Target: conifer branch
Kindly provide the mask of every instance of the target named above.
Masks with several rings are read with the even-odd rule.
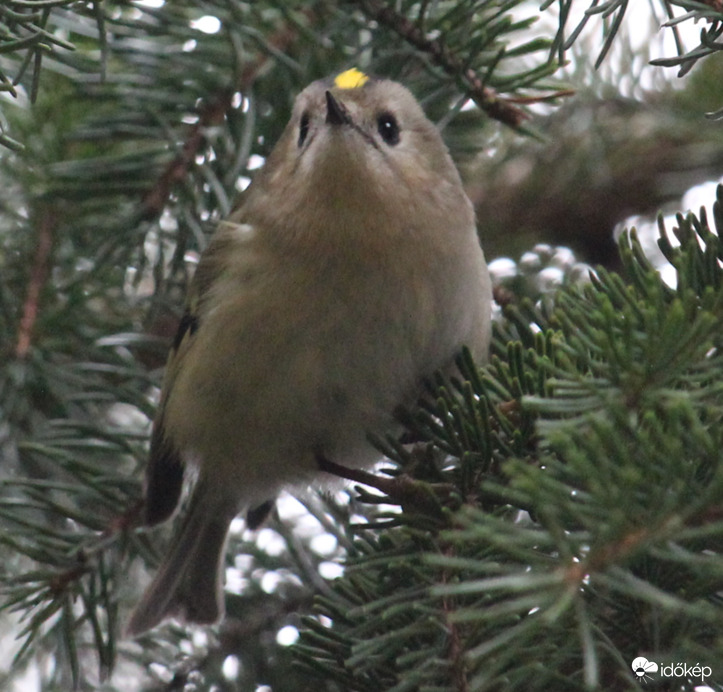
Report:
[[[250,88],[257,77],[272,58],[271,52],[276,51],[283,53],[289,50],[290,45],[298,38],[298,31],[288,23],[268,39],[269,52],[259,54],[256,58],[243,68],[235,88],[225,90],[218,94],[214,100],[208,101],[201,106],[198,120],[190,129],[180,152],[169,164],[156,183],[144,196],[142,207],[143,211],[142,218],[153,219],[159,217],[175,185],[183,181],[205,142],[205,133],[207,128],[221,124],[232,106],[234,91],[246,92]],[[312,10],[306,9],[303,13],[309,20],[312,16]]]
[[[198,120],[190,129],[180,152],[169,164],[152,187],[143,197],[141,219],[152,220],[160,216],[175,185],[181,183],[194,163],[196,157],[206,141],[205,130],[224,121],[227,111],[231,108],[233,93],[229,90],[219,94],[214,101],[202,105]]]
[[[500,96],[495,90],[485,85],[475,70],[465,67],[464,61],[452,53],[441,38],[429,38],[419,26],[387,4],[374,0],[358,0],[358,4],[368,16],[391,29],[420,51],[429,55],[435,63],[449,75],[461,81],[465,86],[466,91],[479,107],[492,118],[517,130],[529,116],[526,112],[514,106],[511,100]]]
[[[33,331],[39,314],[42,293],[49,274],[54,231],[56,224],[56,218],[48,209],[44,209],[37,227],[36,242],[36,248],[28,278],[26,296],[23,306],[21,319],[19,323],[15,350],[15,354],[18,359],[23,359],[27,356],[32,344]]]

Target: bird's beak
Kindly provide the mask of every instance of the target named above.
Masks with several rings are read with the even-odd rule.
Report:
[[[338,101],[334,98],[330,91],[326,90],[326,94],[327,108],[326,123],[332,125],[338,125],[351,124],[351,119],[345,107]]]

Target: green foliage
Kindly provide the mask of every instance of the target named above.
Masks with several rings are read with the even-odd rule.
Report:
[[[697,61],[720,50],[723,46],[718,40],[723,32],[723,7],[719,0],[670,0],[659,3],[660,9],[670,20],[664,25],[673,31],[678,49],[678,56],[651,61],[651,64],[662,66],[680,66],[679,76],[684,76]],[[567,34],[568,24],[572,21],[575,11],[583,4],[577,0],[561,0],[556,4],[551,0],[546,0],[542,4],[542,10],[547,9],[554,4],[558,5],[559,13],[559,28],[554,43],[554,49],[562,56],[574,43],[591,20],[601,19],[603,42],[595,64],[598,68],[607,56],[632,4],[625,0],[610,0],[601,3],[597,0],[592,0],[573,29]],[[685,21],[705,22],[706,26],[701,29],[699,46],[685,52],[676,28]],[[672,10],[677,7],[686,11],[682,14],[674,15]]]
[[[0,544],[8,558],[2,565],[3,611],[21,619],[16,629],[21,645],[3,688],[28,665],[47,658],[56,662],[42,681],[47,689],[91,685],[87,669],[95,651],[102,679],[119,660],[149,667],[151,651],[159,663],[168,646],[122,646],[120,605],[127,597],[130,564],[136,556],[154,563],[155,547],[148,535],[134,531],[148,428],[168,337],[172,334],[190,270],[216,221],[228,213],[238,192],[253,174],[255,158],[267,154],[285,124],[293,98],[310,81],[353,64],[409,82],[433,115],[450,118],[470,95],[514,125],[525,111],[505,100],[504,95],[546,93],[550,87],[537,82],[552,71],[544,41],[531,41],[506,53],[506,45],[530,25],[482,2],[404,5],[405,15],[390,10],[373,22],[364,3],[260,3],[180,0],[155,6],[126,1],[93,3],[17,0],[0,7],[0,20],[5,21],[0,67],[7,93],[1,101],[4,154],[0,160],[0,357],[0,445],[3,461],[0,482]],[[479,150],[479,141],[463,134],[479,129],[480,111],[467,111],[446,129],[468,156]],[[243,660],[249,668],[280,654],[278,646],[245,647]],[[421,45],[405,17],[414,15],[434,41]],[[279,622],[263,622],[256,632],[272,638]],[[295,561],[286,554],[284,568],[293,573]],[[297,553],[307,556],[309,547],[302,541]],[[484,70],[484,90],[474,69]],[[193,660],[209,661],[204,652]]]
[[[141,564],[155,565],[165,533],[136,529],[141,474],[161,370],[191,270],[217,220],[225,215],[284,126],[293,97],[310,81],[352,65],[406,82],[441,126],[457,161],[472,169],[482,150],[500,141],[499,130],[522,131],[537,102],[557,96],[550,42],[534,23],[535,10],[521,0],[445,2],[265,2],[172,0],[155,6],[127,1],[11,0],[0,5],[0,333],[0,614],[18,640],[12,667],[0,676],[0,688],[9,690],[25,671],[37,673],[43,690],[114,689],[131,679],[130,689],[251,689],[266,683],[277,692],[316,689],[522,689],[628,685],[630,657],[640,651],[701,660],[719,651],[719,517],[712,509],[720,499],[720,336],[712,319],[720,319],[720,247],[701,217],[678,220],[682,249],[662,245],[680,273],[676,290],[662,285],[633,240],[622,247],[631,285],[604,271],[585,289],[569,274],[562,292],[538,296],[558,253],[539,245],[505,286],[510,298],[496,333],[493,360],[482,373],[465,360],[465,383],[441,383],[409,424],[420,443],[414,449],[386,441],[399,491],[380,508],[378,494],[362,490],[361,502],[314,496],[305,501],[315,528],[307,533],[276,519],[266,529],[282,550],[263,550],[249,534],[232,534],[228,567],[241,581],[227,592],[229,619],[221,628],[200,632],[169,624],[136,643],[124,640],[121,626],[146,577]],[[301,614],[308,617],[295,672],[290,674],[291,649],[275,640],[280,627],[298,625]],[[319,576],[326,562],[347,563],[344,579],[332,582]],[[337,539],[329,555],[313,546],[320,530]],[[223,673],[227,659],[239,660],[238,676]],[[360,532],[348,528],[351,518],[364,522]],[[515,305],[521,294],[540,300]]]
[[[33,101],[38,93],[41,68],[44,55],[52,55],[57,51],[74,49],[73,44],[61,36],[57,30],[57,21],[66,9],[78,4],[73,0],[6,0],[0,7],[0,92],[7,92],[14,97],[18,96],[17,86],[24,78],[29,85],[28,95]],[[0,118],[0,145],[16,150],[22,149],[22,144],[5,133],[2,121]],[[86,8],[80,8],[79,17],[87,14]],[[101,17],[97,14],[97,21],[101,23]]]
[[[671,19],[667,24],[674,29],[680,23],[688,20],[703,21],[707,24],[700,30],[700,41],[699,45],[685,53],[673,58],[654,60],[652,64],[664,66],[679,66],[678,75],[682,77],[689,72],[698,61],[720,51],[723,46],[720,39],[723,34],[723,4],[715,0],[706,3],[693,0],[679,0],[674,3],[687,11],[682,15]],[[716,114],[710,114],[714,118],[723,117],[723,109]]]
[[[553,307],[511,306],[496,332],[492,362],[480,371],[466,358],[460,362],[465,381],[440,384],[411,423],[420,446],[413,453],[396,445],[383,447],[400,472],[450,490],[450,496],[431,508],[415,503],[384,515],[397,526],[380,535],[361,524],[344,576],[334,584],[334,596],[317,599],[317,611],[328,620],[308,619],[297,651],[303,667],[337,683],[336,690],[523,690],[638,689],[629,663],[640,654],[654,661],[702,661],[716,672],[723,655],[721,588],[723,584],[723,523],[719,512],[723,498],[723,268],[723,241],[709,228],[704,211],[699,218],[679,216],[674,247],[661,223],[661,248],[677,270],[677,287],[668,287],[643,254],[634,231],[620,239],[627,280],[601,269],[586,287],[571,286],[556,293]],[[714,211],[719,235],[723,230],[723,189],[720,185]],[[405,505],[405,500],[387,496],[385,503]]]

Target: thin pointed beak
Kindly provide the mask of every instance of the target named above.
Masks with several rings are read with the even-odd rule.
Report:
[[[326,93],[327,108],[326,123],[332,125],[336,125],[351,124],[351,119],[343,104],[338,101],[332,96],[331,92],[327,90]]]

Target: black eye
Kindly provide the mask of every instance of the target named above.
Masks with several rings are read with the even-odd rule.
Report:
[[[302,146],[308,134],[310,120],[308,112],[304,112],[301,117],[299,127],[298,147]]]
[[[377,128],[381,137],[386,144],[393,146],[399,143],[400,139],[400,130],[399,125],[395,117],[390,112],[384,112],[377,117]]]

